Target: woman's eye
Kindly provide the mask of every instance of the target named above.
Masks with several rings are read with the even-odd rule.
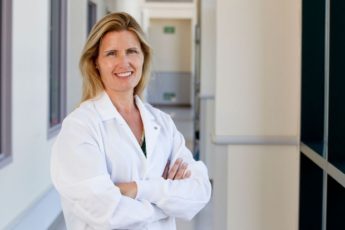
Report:
[[[106,56],[114,56],[115,54],[115,52],[114,51],[110,51],[106,53]]]
[[[128,50],[128,53],[131,54],[138,54],[139,52],[138,51],[134,49],[132,49]]]

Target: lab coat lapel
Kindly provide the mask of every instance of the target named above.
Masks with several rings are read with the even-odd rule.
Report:
[[[98,95],[98,96],[93,99],[95,106],[100,116],[103,121],[109,120],[115,118],[119,123],[124,124],[125,124],[125,121],[112,103],[110,98],[106,92],[104,91]]]
[[[146,146],[147,157],[151,156],[157,143],[160,131],[160,127],[152,113],[148,110],[144,104],[138,96],[135,96],[136,104],[138,106],[142,119],[144,126]],[[109,97],[106,92],[101,92],[94,100],[95,105],[100,115],[102,120],[104,121],[115,118],[117,122],[121,125],[127,125],[125,121],[120,114],[113,105]],[[132,143],[135,148],[141,153],[142,151],[135,138],[132,133],[128,133],[129,137],[132,139]],[[144,155],[140,154],[141,158],[145,159]],[[128,128],[128,132],[130,132],[129,127]]]
[[[153,156],[152,155],[152,154],[157,143],[159,134],[160,132],[160,126],[153,120],[146,120],[145,122],[144,120],[145,127],[145,131],[147,151],[147,157]]]
[[[99,113],[102,120],[105,121],[115,118],[116,122],[122,127],[128,136],[129,139],[131,140],[130,143],[137,151],[138,155],[144,159],[145,158],[139,145],[134,135],[126,122],[119,112],[118,112],[116,108],[112,103],[110,98],[106,92],[102,92],[97,97],[93,99],[96,108]]]
[[[160,127],[152,113],[148,110],[144,104],[137,95],[136,98],[136,103],[140,111],[144,126],[147,155],[148,159],[151,156],[157,143],[160,132]]]

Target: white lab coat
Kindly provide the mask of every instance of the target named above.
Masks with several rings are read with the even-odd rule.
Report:
[[[97,229],[103,230],[112,229],[132,229],[171,230],[176,229],[175,217],[190,219],[200,211],[210,199],[211,189],[206,167],[201,161],[195,161],[191,153],[185,146],[184,138],[176,128],[170,116],[144,103],[136,95],[135,100],[140,112],[143,121],[145,133],[147,154],[147,159],[128,125],[113,105],[108,95],[104,91],[97,98],[84,102],[63,121],[62,128],[52,149],[51,168],[51,174],[53,183],[60,195],[67,228],[72,230]],[[191,178],[180,180],[165,180],[162,176],[166,163],[170,161],[172,165],[178,157],[188,164],[188,168],[191,172]],[[114,183],[136,181],[138,190],[136,199],[132,199],[121,194],[119,189]]]

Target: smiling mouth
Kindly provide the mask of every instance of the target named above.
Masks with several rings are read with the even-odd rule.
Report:
[[[125,78],[131,76],[133,73],[133,71],[129,71],[125,72],[115,73],[116,76],[121,78]]]

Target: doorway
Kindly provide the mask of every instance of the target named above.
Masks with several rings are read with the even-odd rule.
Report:
[[[147,101],[154,106],[170,114],[178,129],[185,137],[187,146],[193,153],[194,129],[194,124],[193,103],[194,99],[193,82],[193,35],[193,25],[191,19],[157,18],[153,18],[149,20],[148,37],[153,49],[153,55],[152,76],[147,91]]]

